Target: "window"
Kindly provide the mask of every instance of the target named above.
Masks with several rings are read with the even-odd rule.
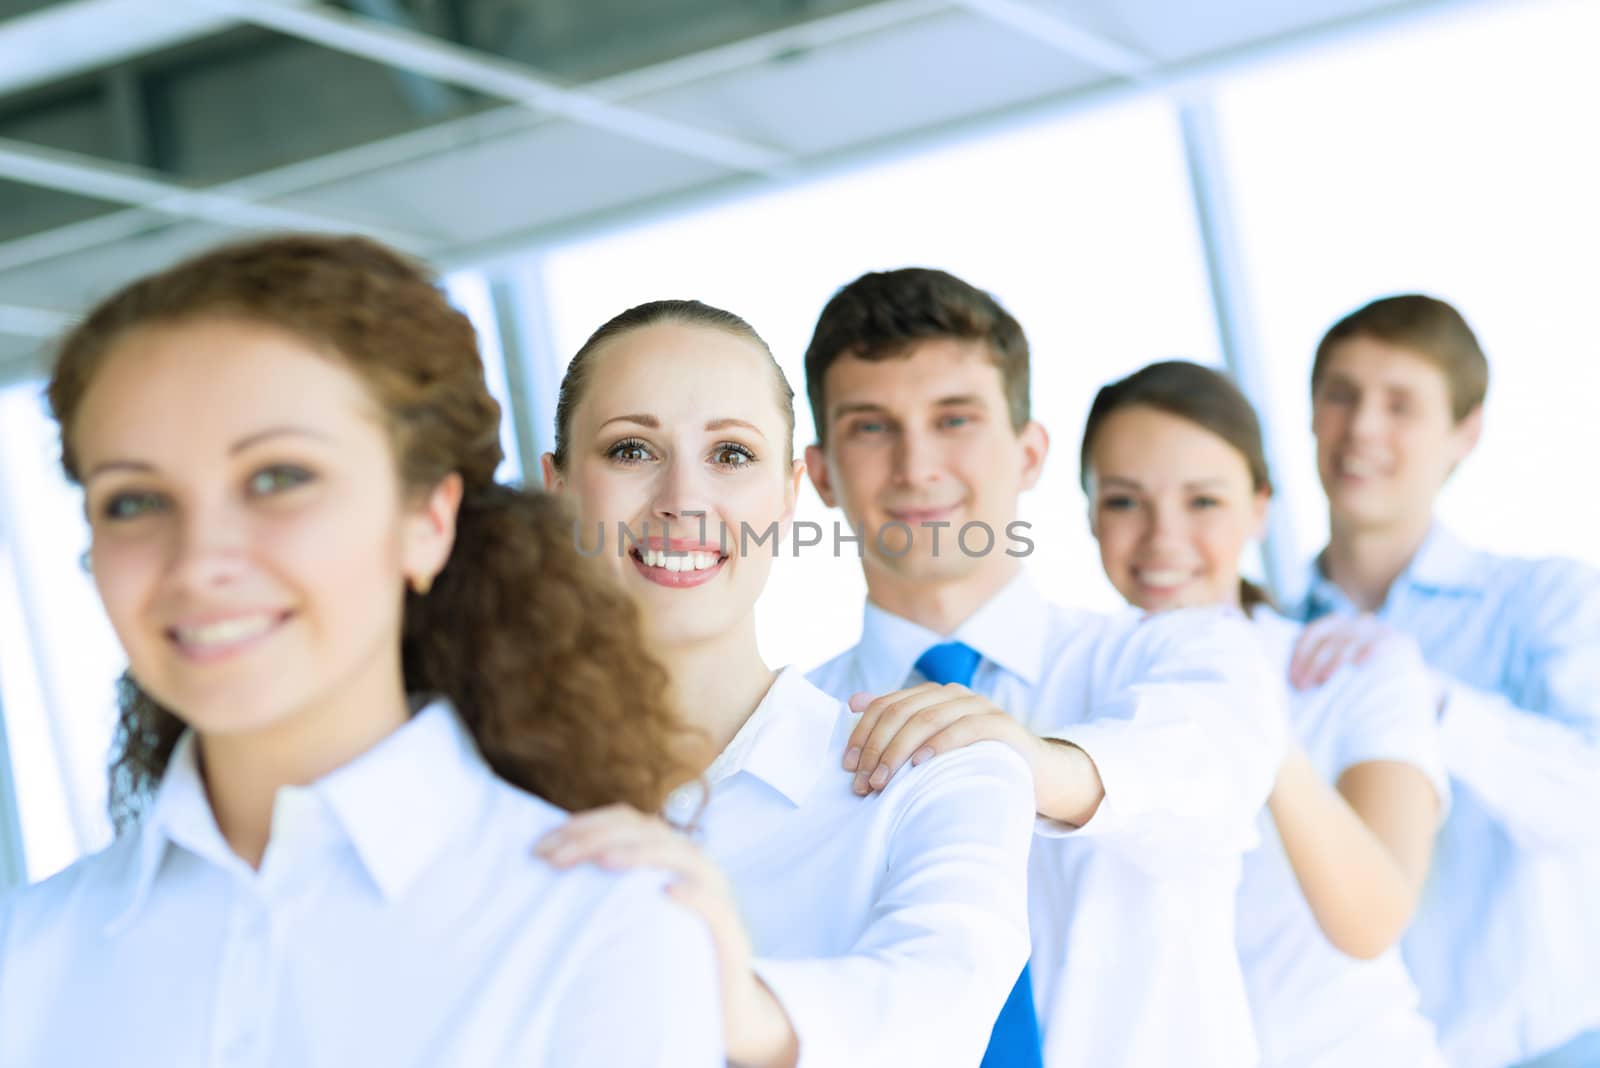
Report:
[[[1590,412],[1600,387],[1592,311],[1600,282],[1594,251],[1600,244],[1600,142],[1590,135],[1600,83],[1590,44],[1600,35],[1600,6],[1564,1],[1487,7],[1417,28],[1260,69],[1220,85],[1216,99],[1251,297],[1265,358],[1266,409],[1279,427],[1276,477],[1316,486],[1308,390],[1310,362],[1316,341],[1336,319],[1379,295],[1420,291],[1451,301],[1468,318],[1490,358],[1491,380],[1484,437],[1440,498],[1440,514],[1457,532],[1486,549],[1527,555],[1564,554],[1600,564],[1600,508],[1589,488],[1586,460],[1600,452],[1600,432]],[[1296,521],[1302,546],[1323,545],[1327,522],[1319,493],[1299,494]]]
[[[1051,596],[1067,602],[1110,607],[1121,603],[1103,576],[1088,529],[1076,458],[1083,419],[1097,387],[1154,359],[1181,356],[1215,364],[1220,359],[1188,184],[1174,118],[1163,101],[1147,100],[1068,116],[550,250],[543,260],[556,349],[568,359],[592,330],[624,308],[649,300],[692,296],[748,318],[771,345],[797,394],[797,450],[814,439],[801,362],[816,316],[833,291],[864,271],[914,265],[942,267],[994,293],[1026,327],[1033,347],[1033,412],[1052,434],[1052,452],[1042,484],[1022,502],[1037,547],[1027,566]],[[771,663],[814,664],[850,645],[859,632],[864,587],[853,548],[834,558],[831,536],[799,562],[785,553],[758,608],[762,650]],[[835,520],[807,484],[797,517],[832,531]]]

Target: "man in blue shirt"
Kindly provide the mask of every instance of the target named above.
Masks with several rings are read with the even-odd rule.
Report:
[[[1434,501],[1449,476],[1479,440],[1488,364],[1470,328],[1453,307],[1429,297],[1410,295],[1377,300],[1336,323],[1318,346],[1312,372],[1313,421],[1319,474],[1329,505],[1330,541],[1314,563],[1301,614],[1311,620],[1293,666],[1297,684],[1314,684],[1392,627],[1417,638],[1438,681],[1440,736],[1456,795],[1439,841],[1428,889],[1403,949],[1448,1059],[1463,1068],[1497,1068],[1520,1063],[1547,1068],[1600,1065],[1600,812],[1600,573],[1569,560],[1499,557],[1464,545],[1433,518]]]

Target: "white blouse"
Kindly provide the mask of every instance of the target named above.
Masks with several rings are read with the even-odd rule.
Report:
[[[891,1064],[923,1068],[975,1068],[987,1044],[992,1026],[1028,955],[1026,872],[1033,823],[1034,789],[1025,761],[998,742],[981,744],[898,773],[881,794],[857,798],[841,761],[855,718],[841,702],[817,690],[800,671],[787,668],[708,774],[711,790],[696,837],[731,879],[756,952],[755,970],[786,1010],[798,1036],[801,1068],[879,1068]],[[674,806],[674,815],[692,813],[698,799],[689,793]]]
[[[1297,881],[1269,811],[1261,813],[1262,846],[1245,856],[1238,906],[1238,945],[1265,1066],[1288,1068],[1444,1068],[1432,1025],[1421,1015],[1417,990],[1396,946],[1371,961],[1352,958],[1335,949],[1324,937]],[[1372,760],[1410,764],[1428,776],[1441,800],[1441,820],[1450,795],[1435,720],[1433,688],[1415,643],[1397,638],[1361,667],[1344,667],[1320,688],[1290,692],[1290,728],[1323,780],[1331,784],[1349,767]],[[1262,608],[1251,614],[1257,635],[1284,680],[1300,626]]]
[[[533,857],[533,844],[565,820],[565,813],[495,777],[452,708],[436,701],[363,756],[308,787],[282,787],[274,805],[271,839],[258,872],[232,853],[216,826],[197,765],[193,734],[183,737],[144,822],[103,851],[0,902],[0,1064],[45,1068],[102,1064],[130,1068],[347,1068],[352,1065],[718,1068],[723,1065],[719,995],[712,946],[703,926],[664,896],[659,873],[607,874],[591,868],[559,872]]]

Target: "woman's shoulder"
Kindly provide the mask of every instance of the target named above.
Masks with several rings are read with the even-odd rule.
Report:
[[[142,834],[136,829],[124,833],[104,848],[82,858],[46,878],[0,896],[0,954],[8,955],[21,939],[50,937],[54,931],[86,932],[110,922],[134,890]]]

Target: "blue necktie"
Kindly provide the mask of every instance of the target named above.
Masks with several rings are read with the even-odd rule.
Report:
[[[1013,989],[1001,1010],[993,1028],[980,1068],[1042,1068],[1042,1051],[1029,968],[1026,963]],[[916,661],[915,669],[930,681],[939,684],[953,683],[970,687],[981,655],[970,646],[960,642],[948,642],[931,647]]]

